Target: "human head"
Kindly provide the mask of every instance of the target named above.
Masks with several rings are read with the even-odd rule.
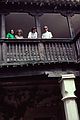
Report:
[[[12,28],[10,31],[11,34],[14,34],[14,30]]]
[[[36,27],[32,27],[31,30],[32,33],[35,33],[36,31]]]
[[[48,26],[44,26],[44,30],[45,32],[48,31]]]
[[[23,34],[23,33],[22,29],[18,29],[17,31],[17,35],[20,36],[24,35]]]

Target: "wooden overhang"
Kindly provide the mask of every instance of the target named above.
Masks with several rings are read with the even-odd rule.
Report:
[[[0,11],[1,13],[6,12],[4,13],[9,12],[31,12],[29,11],[37,12],[45,12],[43,13],[50,12],[59,13],[63,11],[71,12],[76,13],[80,13],[80,1],[78,0],[0,0]]]

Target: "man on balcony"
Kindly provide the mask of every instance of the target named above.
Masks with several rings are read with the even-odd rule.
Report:
[[[53,37],[51,32],[48,31],[48,26],[44,26],[44,33],[42,35],[42,39],[51,39]]]

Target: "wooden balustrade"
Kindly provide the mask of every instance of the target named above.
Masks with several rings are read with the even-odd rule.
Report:
[[[63,39],[58,38],[54,39],[51,39],[47,40],[43,39],[33,40],[35,39],[31,40],[27,39],[17,40],[5,40],[7,39],[0,41],[0,65],[12,65],[29,64],[33,64],[46,63],[50,63],[54,62],[52,63],[59,62],[59,63],[66,62],[77,62],[77,54],[76,54],[78,51],[78,55],[80,55],[80,42],[78,39],[77,43],[77,52],[76,50],[75,44],[74,43],[72,39]]]

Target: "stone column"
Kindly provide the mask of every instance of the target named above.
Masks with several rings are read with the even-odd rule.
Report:
[[[76,100],[75,102],[76,97],[74,93],[76,89],[74,79],[75,78],[74,74],[64,74],[66,75],[62,75],[61,86],[61,90],[63,98],[62,99],[64,103],[65,114],[66,116],[66,120],[79,120],[78,108],[77,107]]]
[[[5,28],[5,15],[3,14],[1,14],[1,38],[5,38],[5,33],[6,35]]]

